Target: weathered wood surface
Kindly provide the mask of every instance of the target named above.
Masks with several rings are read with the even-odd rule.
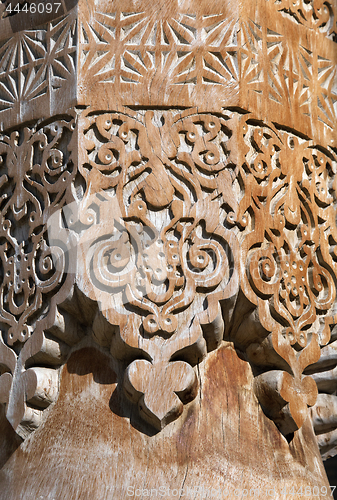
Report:
[[[275,488],[275,498],[301,498],[306,486],[313,497],[326,498],[328,487],[317,445],[325,459],[336,452],[336,336],[337,230],[335,213],[337,201],[336,70],[336,2],[249,0],[240,2],[119,0],[114,2],[69,2],[40,15],[8,14],[7,1],[0,4],[0,282],[0,316],[1,492],[2,498],[25,499],[126,498],[125,487],[190,487],[189,498],[204,498],[192,488],[229,488],[231,499],[237,491],[255,491],[255,498],[268,498],[267,487]]]
[[[73,353],[62,371],[59,399],[50,411],[45,422],[12,456],[0,472],[1,500],[35,500],[39,498],[67,498],[75,500],[135,498],[136,487],[144,491],[142,498],[179,498],[174,490],[184,488],[186,498],[242,498],[245,490],[251,491],[250,498],[268,498],[268,491],[275,487],[275,495],[271,491],[271,498],[293,498],[280,493],[295,486],[296,490],[316,487],[329,489],[309,419],[289,444],[262,411],[252,391],[253,376],[248,364],[239,358],[230,344],[225,343],[220,349],[210,354],[200,366],[198,376],[201,389],[195,400],[188,405],[182,417],[159,432],[140,421],[134,407],[124,398],[122,389],[123,369],[91,346]],[[146,491],[160,487],[165,496],[147,495]],[[205,489],[213,487],[213,494]],[[298,500],[302,495],[293,495]]]

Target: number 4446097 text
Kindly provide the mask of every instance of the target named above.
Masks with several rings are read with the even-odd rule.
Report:
[[[61,6],[61,3],[40,3],[29,3],[31,4],[26,3],[21,6],[18,2],[12,9],[12,5],[13,4],[9,3],[5,10],[11,14],[16,13],[24,12],[33,14],[37,13],[41,14],[45,13],[49,14],[53,12],[57,14]]]

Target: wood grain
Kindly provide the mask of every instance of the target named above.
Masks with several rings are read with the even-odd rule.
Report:
[[[184,416],[159,432],[139,421],[134,409],[121,390],[123,370],[95,349],[83,349],[72,354],[62,373],[59,400],[49,411],[48,419],[23,446],[17,450],[0,473],[1,489],[0,498],[4,500],[29,500],[39,498],[66,498],[77,500],[127,498],[127,487],[149,490],[162,486],[164,491],[185,488],[187,498],[222,498],[217,492],[229,490],[229,498],[235,498],[234,490],[261,489],[255,498],[266,498],[265,490],[275,487],[275,498],[281,499],[282,488],[301,487],[328,486],[310,422],[306,422],[290,445],[261,410],[252,390],[253,375],[247,363],[239,358],[231,345],[227,344],[212,354],[200,365],[198,376],[202,390],[194,401],[190,403]],[[197,494],[196,487],[201,485],[216,490],[216,496]],[[175,498],[169,494],[165,494],[164,499]],[[300,495],[293,496],[300,500]]]
[[[251,491],[262,500],[275,488],[275,498],[301,498],[308,487],[313,498],[325,498],[329,488],[321,459],[337,453],[336,388],[337,179],[336,0],[258,0],[224,1],[132,0],[63,2],[59,14],[7,12],[8,0],[0,2],[0,464],[0,499],[125,499],[130,488],[189,488],[188,498],[213,498],[213,491],[199,492],[196,487],[216,489],[215,496],[244,497]]]

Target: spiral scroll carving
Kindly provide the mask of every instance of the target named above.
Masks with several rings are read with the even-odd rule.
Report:
[[[70,150],[75,121],[71,117],[35,127],[23,127],[0,137],[0,183],[1,187],[0,210],[1,217],[0,236],[0,326],[1,330],[0,343],[0,402],[6,405],[7,417],[14,428],[24,436],[29,427],[35,428],[41,420],[42,411],[57,395],[57,372],[53,369],[62,362],[60,347],[56,341],[43,333],[54,324],[57,313],[57,304],[66,297],[71,288],[73,277],[69,272],[69,263],[66,246],[50,243],[47,228],[47,223],[52,214],[58,212],[62,206],[73,201],[72,186],[76,173],[76,164]],[[43,400],[37,401],[41,383],[45,388],[50,386],[49,395],[45,393]],[[25,405],[29,400],[34,400],[33,406]]]
[[[219,302],[234,295],[238,289],[237,240],[225,223],[226,218],[231,216],[235,200],[230,193],[232,181],[226,148],[229,132],[224,118],[213,115],[147,111],[135,117],[120,113],[106,113],[85,118],[84,135],[85,156],[81,160],[81,171],[87,182],[87,191],[82,201],[75,224],[82,223],[86,228],[81,234],[78,247],[84,267],[78,284],[83,293],[99,303],[102,314],[111,325],[119,326],[119,335],[112,339],[111,353],[117,357],[145,357],[147,365],[134,360],[126,373],[128,393],[133,400],[145,399],[144,417],[159,428],[182,411],[182,405],[172,391],[179,393],[182,400],[186,400],[184,394],[194,392],[196,377],[188,362],[193,365],[205,357],[207,349],[214,349],[221,342],[223,331]],[[141,378],[148,378],[151,386],[152,398],[164,390],[167,395],[165,410],[160,412],[149,400],[148,387],[138,391],[135,372]],[[168,370],[181,371],[190,381],[183,391],[170,384],[170,379],[161,376]],[[210,324],[206,334],[202,332]]]
[[[335,293],[336,256],[334,250],[336,231],[334,216],[336,158],[332,149],[326,149],[301,136],[258,121],[252,116],[224,110],[220,115],[192,111],[145,111],[137,112],[84,114],[80,170],[86,182],[86,192],[78,210],[70,210],[73,227],[80,228],[78,249],[82,266],[77,285],[87,297],[99,303],[101,313],[111,327],[110,334],[96,326],[94,334],[98,342],[109,347],[114,357],[133,360],[126,373],[125,386],[129,397],[139,405],[143,417],[158,428],[179,415],[183,407],[172,394],[195,393],[196,379],[183,370],[191,384],[181,392],[160,375],[178,362],[194,365],[203,359],[207,351],[217,347],[224,334],[245,352],[257,375],[256,389],[258,396],[273,372],[277,384],[279,412],[272,416],[286,434],[301,427],[307,415],[307,407],[315,403],[317,389],[311,378],[302,373],[319,359],[321,346],[328,343]],[[240,327],[235,331],[230,320],[224,325],[220,309],[236,300],[233,317],[242,309],[242,296],[248,302],[247,311],[257,310],[262,332],[242,341]],[[153,401],[163,390],[167,395],[166,405],[159,411]]]
[[[336,199],[336,156],[333,147],[325,148],[295,132],[256,119],[252,114],[223,109],[219,114],[186,110],[95,111],[89,108],[79,114],[77,125],[72,117],[32,128],[27,127],[2,137],[1,183],[3,187],[1,252],[1,356],[0,399],[14,428],[42,419],[35,401],[46,407],[55,396],[41,396],[41,387],[49,380],[57,387],[56,367],[64,362],[67,348],[82,338],[63,305],[65,299],[84,304],[86,299],[99,306],[92,317],[83,310],[83,323],[90,322],[94,341],[126,364],[124,390],[145,420],[159,430],[182,413],[183,405],[195,397],[199,385],[194,367],[224,340],[232,341],[251,365],[255,376],[255,391],[264,410],[286,436],[301,427],[318,394],[310,370],[320,357],[321,347],[329,343],[335,321],[337,233],[334,211]],[[73,156],[74,144],[79,144],[76,162]]]
[[[246,189],[240,203],[237,221],[242,228],[241,258],[242,262],[240,280],[241,288],[247,298],[258,307],[260,321],[266,332],[272,332],[258,344],[250,345],[248,349],[250,360],[258,365],[260,371],[268,370],[273,365],[282,368],[283,362],[286,373],[278,374],[280,397],[283,411],[290,411],[293,430],[302,426],[307,414],[307,405],[314,405],[317,394],[317,388],[311,379],[303,375],[303,371],[320,358],[320,346],[328,343],[330,339],[330,326],[336,295],[336,255],[334,251],[336,230],[334,211],[336,181],[335,177],[336,157],[333,150],[324,149],[310,141],[285,131],[264,125],[255,125],[243,116],[239,119],[234,138],[239,154],[239,176]],[[272,356],[269,360],[266,354],[271,347],[279,358]],[[259,375],[259,383],[263,384],[267,373]]]

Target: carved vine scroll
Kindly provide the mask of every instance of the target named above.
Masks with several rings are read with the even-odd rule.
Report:
[[[52,214],[73,200],[72,185],[76,175],[76,163],[72,154],[72,139],[75,122],[72,116],[35,127],[24,127],[1,137],[0,142],[1,227],[0,232],[0,320],[1,330],[0,347],[1,353],[0,402],[7,405],[7,417],[15,429],[23,422],[30,426],[37,425],[41,415],[35,403],[31,408],[25,405],[26,401],[34,400],[38,407],[46,407],[57,395],[57,374],[54,370],[62,361],[62,347],[52,338],[43,333],[54,324],[57,313],[57,304],[67,296],[73,283],[73,276],[69,271],[67,246],[50,246],[47,229],[47,223]],[[52,380],[50,394],[41,399],[39,392],[42,386],[48,387],[48,380]],[[51,367],[38,368],[32,367],[26,370],[27,366],[37,363]],[[57,255],[57,267],[52,259]]]
[[[77,252],[77,285],[83,294],[99,304],[99,311],[93,324],[94,339],[115,357],[130,360],[125,377],[125,388],[129,398],[138,403],[142,416],[158,429],[179,416],[186,401],[194,397],[198,383],[193,367],[226,336],[245,352],[248,360],[257,370],[256,391],[268,414],[267,391],[277,394],[279,411],[271,415],[285,433],[300,427],[307,416],[307,406],[315,404],[317,389],[311,377],[302,375],[304,370],[319,359],[320,349],[330,338],[330,314],[335,300],[336,260],[334,249],[337,239],[334,215],[336,158],[333,153],[300,136],[258,121],[250,115],[224,110],[221,114],[199,113],[192,109],[82,113],[76,134],[74,120],[61,120],[36,129],[26,128],[2,139],[2,183],[6,187],[2,199],[3,222],[1,308],[3,366],[5,372],[0,379],[2,400],[8,407],[8,417],[20,405],[20,422],[24,417],[24,402],[33,399],[38,382],[29,382],[30,392],[17,396],[11,385],[25,386],[24,378],[36,377],[35,368],[26,368],[26,361],[43,351],[44,333],[56,322],[56,304],[62,302],[70,290],[74,255],[67,245],[72,240]],[[257,311],[262,330],[242,341],[240,329],[231,328],[231,316],[241,308],[242,294]],[[85,181],[86,189],[80,204],[72,203],[76,169],[71,154],[72,144],[78,132],[80,141],[79,170]],[[52,220],[52,240],[59,243],[50,250],[46,229]]]
[[[297,22],[311,29],[317,29],[330,35],[333,34],[336,36],[337,30],[336,7],[333,1],[313,0],[308,1],[302,0],[273,0],[277,10],[288,14]]]
[[[77,283],[83,294],[99,304],[100,312],[93,325],[94,338],[115,357],[131,361],[125,375],[125,388],[129,397],[138,404],[143,417],[159,429],[182,412],[182,404],[195,395],[197,383],[192,367],[220,343],[224,335],[241,349],[256,371],[256,391],[263,407],[286,434],[301,427],[307,415],[307,406],[315,405],[317,390],[312,378],[303,375],[304,370],[319,359],[321,346],[330,340],[330,319],[335,301],[336,257],[334,250],[336,231],[334,215],[336,158],[334,153],[301,136],[259,121],[251,115],[224,110],[219,115],[193,110],[152,110],[96,113],[89,109],[79,119],[81,151],[79,169],[86,182],[86,190],[79,207],[66,207],[69,229],[78,233],[77,259],[78,263]],[[256,309],[260,327],[254,332],[242,335],[247,315]],[[232,320],[242,309],[246,310],[236,327]],[[100,320],[101,314],[110,326]]]
[[[262,124],[256,124],[248,117],[240,118],[233,141],[237,147],[240,169],[240,176],[245,187],[245,191],[240,203],[237,221],[243,228],[243,237],[240,248],[242,262],[240,279],[241,289],[247,298],[258,307],[260,321],[265,330],[272,333],[260,343],[248,346],[248,355],[252,362],[262,366],[283,365],[272,356],[268,359],[264,355],[271,347],[287,364],[286,373],[273,376],[283,378],[278,387],[281,404],[290,403],[282,411],[289,411],[294,421],[294,429],[302,426],[307,414],[307,405],[315,404],[317,389],[311,378],[302,376],[306,367],[316,362],[320,356],[320,346],[328,343],[330,339],[330,324],[336,296],[336,255],[335,250],[336,226],[334,205],[336,201],[336,156],[332,150],[327,150],[297,135]],[[257,377],[261,380],[261,387],[269,383],[268,374]]]
[[[87,227],[79,239],[79,260],[83,266],[80,271],[79,288],[92,299],[99,302],[102,314],[112,325],[119,326],[119,334],[112,339],[111,352],[116,357],[132,356],[137,359],[127,368],[126,387],[131,398],[138,401],[144,417],[159,428],[183,411],[180,400],[186,401],[194,394],[197,383],[195,374],[191,366],[203,358],[208,350],[218,346],[224,336],[219,301],[234,296],[238,287],[237,239],[226,225],[226,219],[237,205],[231,191],[232,180],[226,147],[229,131],[224,117],[198,113],[147,110],[134,116],[122,113],[104,113],[87,116],[84,123],[83,152],[80,170],[87,183],[87,190],[79,210],[79,221]],[[108,214],[116,214],[115,220]]]

